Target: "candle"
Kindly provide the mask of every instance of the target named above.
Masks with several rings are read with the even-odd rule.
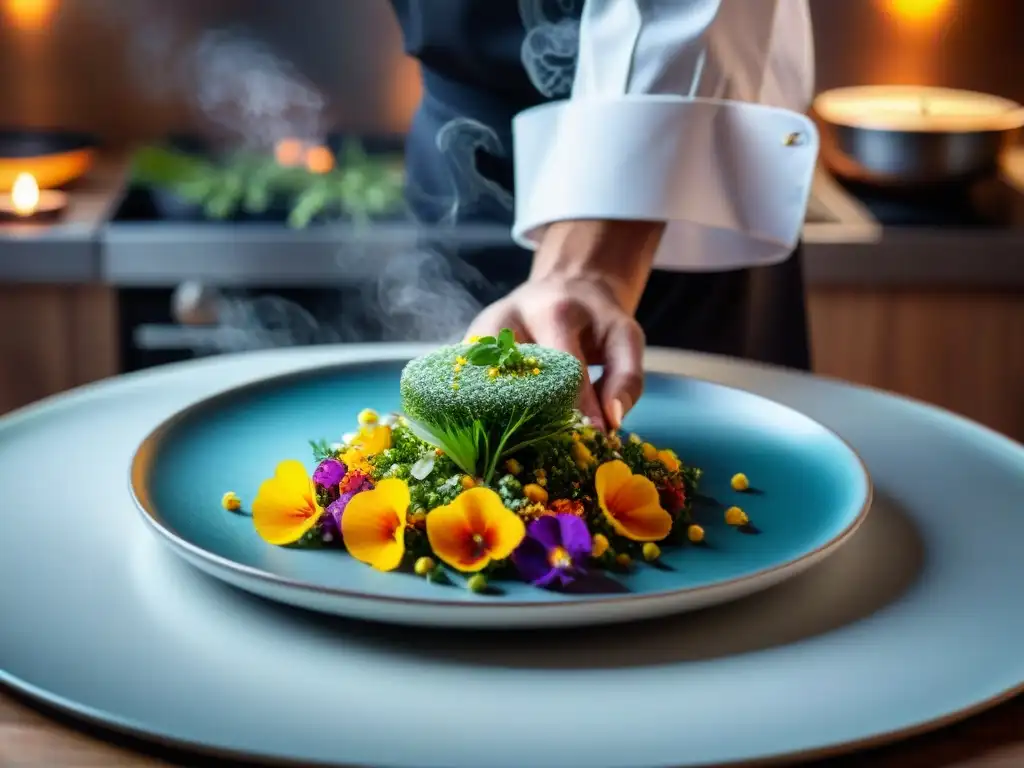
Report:
[[[822,92],[814,101],[814,111],[826,122],[837,125],[869,129],[927,133],[953,133],[1013,130],[1024,126],[1024,107],[1010,100],[983,93],[926,86],[860,86]]]
[[[63,211],[67,204],[67,194],[54,190],[40,190],[35,178],[29,172],[17,175],[9,195],[0,196],[0,216],[7,219],[34,220],[56,216]]]

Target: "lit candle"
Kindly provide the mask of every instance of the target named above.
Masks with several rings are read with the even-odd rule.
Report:
[[[942,132],[951,133],[1013,130],[1024,126],[1024,107],[1010,100],[979,92],[920,86],[862,86],[825,91],[814,100],[814,111],[826,122],[836,125],[870,129],[913,132]]]
[[[21,173],[16,178],[9,195],[0,196],[0,216],[22,220],[30,220],[55,216],[67,206],[67,194],[54,190],[40,190],[35,177],[28,173]]]

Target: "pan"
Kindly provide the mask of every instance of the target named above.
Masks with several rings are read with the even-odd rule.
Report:
[[[0,192],[10,192],[17,177],[24,172],[33,175],[40,188],[49,189],[62,187],[82,177],[91,167],[95,158],[96,142],[87,134],[45,129],[0,128]]]
[[[814,100],[813,113],[820,127],[822,160],[828,169],[842,180],[886,188],[911,188],[965,184],[996,173],[1005,150],[1014,144],[1024,123],[1024,107],[1010,100],[971,91],[913,86],[864,86],[825,91]]]

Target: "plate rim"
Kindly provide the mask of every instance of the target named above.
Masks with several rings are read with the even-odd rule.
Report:
[[[181,422],[206,409],[214,408],[223,402],[293,381],[300,381],[340,370],[365,368],[412,359],[405,349],[377,349],[362,357],[287,371],[230,387],[198,400],[170,415],[149,432],[133,453],[128,472],[128,488],[133,504],[143,521],[179,556],[188,561],[194,557],[215,568],[274,587],[349,601],[406,606],[417,608],[462,609],[462,613],[489,611],[498,608],[551,612],[555,609],[579,611],[602,606],[630,605],[690,596],[697,598],[717,591],[753,586],[758,582],[792,569],[798,572],[844,544],[859,528],[869,514],[874,498],[874,484],[865,462],[853,446],[832,428],[792,407],[745,388],[722,384],[699,376],[683,375],[654,359],[644,359],[645,372],[689,379],[763,400],[809,420],[848,451],[863,482],[864,495],[859,509],[842,530],[822,544],[793,559],[741,576],[696,587],[668,589],[639,594],[580,596],[571,601],[530,601],[502,599],[486,603],[383,595],[319,585],[278,575],[253,566],[242,564],[187,541],[163,523],[146,489],[155,454],[162,440]]]

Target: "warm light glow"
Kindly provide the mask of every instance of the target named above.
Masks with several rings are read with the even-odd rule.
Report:
[[[287,167],[293,167],[299,165],[303,160],[305,149],[303,142],[297,139],[291,138],[286,138],[281,140],[276,144],[274,152],[276,161],[281,165]]]
[[[952,0],[883,0],[884,5],[894,16],[903,21],[918,23],[934,22],[946,16],[953,6]]]
[[[11,195],[13,207],[16,214],[22,216],[29,216],[37,210],[40,199],[40,193],[38,185],[34,177],[28,173],[22,173],[16,179],[13,185]]]
[[[15,28],[31,31],[39,31],[47,27],[52,19],[59,5],[59,0],[2,0],[3,14]]]
[[[335,163],[335,159],[333,154],[329,148],[322,146],[317,146],[309,148],[305,160],[307,169],[314,174],[325,174],[333,170]]]

